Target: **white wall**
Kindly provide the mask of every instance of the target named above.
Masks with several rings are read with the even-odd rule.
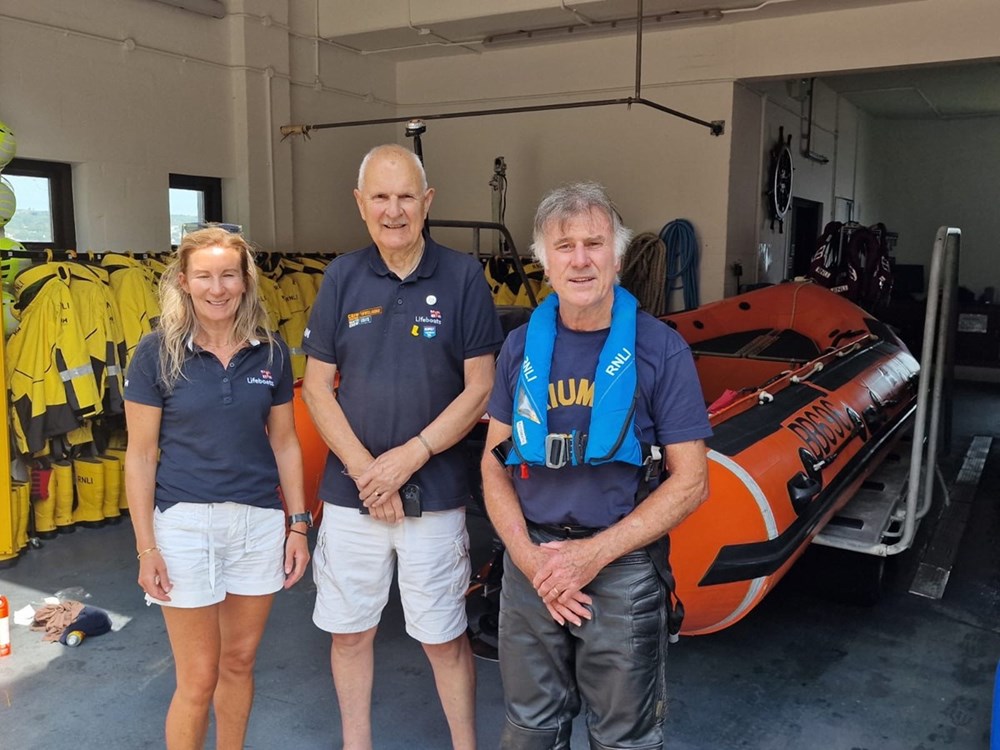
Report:
[[[766,99],[743,85],[737,85],[734,90],[734,106],[730,127],[732,142],[729,170],[729,205],[723,297],[738,293],[737,285],[756,283],[759,279],[757,267],[760,214],[766,211],[763,186],[766,182],[767,161],[761,155],[766,148],[762,140],[766,125],[764,121]],[[738,264],[742,271],[738,278],[734,272],[734,264]]]
[[[307,150],[299,142],[280,142],[279,126],[291,122],[293,113],[319,123],[340,118],[384,116],[395,108],[384,103],[394,92],[394,67],[383,61],[363,61],[323,44],[317,62],[314,13],[304,12],[306,3],[271,0],[228,0],[229,17],[218,20],[146,0],[80,0],[40,3],[0,0],[0,117],[16,131],[20,157],[73,163],[78,248],[117,251],[162,251],[169,248],[168,180],[171,172],[223,178],[225,220],[242,224],[250,238],[266,249],[329,250],[340,244],[340,228],[352,227],[346,242],[360,243],[363,233],[350,191],[359,157],[370,145],[370,134],[330,139]],[[319,71],[321,86],[313,87]]]
[[[928,273],[932,246],[937,229],[942,225],[955,226],[962,230],[959,283],[979,295],[989,285],[1000,291],[1000,189],[996,166],[1000,163],[1000,117],[965,120],[939,121],[875,121],[872,146],[880,167],[875,172],[874,192],[879,196],[878,209],[888,227],[900,233],[895,255],[899,262],[925,264]]]
[[[80,248],[158,250],[167,245],[167,176],[171,171],[223,177],[227,220],[240,222],[265,249],[336,250],[359,245],[366,237],[350,194],[360,156],[377,142],[406,140],[399,125],[315,131],[311,140],[279,140],[277,126],[632,95],[634,80],[634,39],[630,35],[565,44],[540,45],[396,64],[377,55],[361,56],[316,41],[316,6],[305,0],[226,0],[228,18],[216,20],[146,0],[55,0],[46,3],[0,0],[0,117],[15,127],[21,156],[73,162]],[[715,299],[732,290],[732,260],[754,255],[758,241],[782,241],[768,234],[756,212],[762,190],[760,164],[780,124],[798,131],[798,103],[761,98],[737,80],[792,77],[838,71],[1000,56],[1000,4],[992,0],[917,0],[873,7],[766,19],[752,12],[702,27],[649,31],[644,39],[643,96],[702,118],[727,120],[727,134],[715,138],[698,126],[643,108],[607,108],[431,122],[424,141],[429,173],[438,190],[434,216],[490,219],[492,158],[503,154],[509,163],[509,220],[519,246],[526,251],[531,216],[540,194],[561,181],[588,177],[604,180],[633,228],[656,231],[670,218],[691,218],[702,242],[701,299]],[[796,193],[832,205],[833,196],[853,186],[863,221],[871,218],[866,205],[876,199],[862,157],[880,152],[868,139],[868,120],[819,87],[813,149],[837,157],[827,168],[797,161]],[[754,281],[746,264],[743,282]],[[344,16],[346,29],[358,19]]]
[[[56,14],[52,4],[1,2],[0,13],[20,16],[26,9],[37,25],[3,19],[0,25],[0,115],[16,132],[19,156],[74,163],[78,245],[82,249],[148,250],[169,247],[168,178],[170,171],[230,177],[234,171],[232,142],[233,112],[226,97],[220,100],[219,92],[228,90],[229,71],[213,61],[226,59],[228,45],[209,32],[201,18],[188,14],[171,21],[172,34],[164,34],[165,20],[175,12],[153,3],[121,3],[120,12],[112,13],[108,3],[83,0]],[[130,50],[113,41],[128,37],[194,54],[210,62],[185,64],[179,59]],[[83,34],[63,34],[55,30],[64,25]]]
[[[804,112],[808,114],[807,85],[800,78],[785,81],[748,83],[749,89],[760,97],[764,113],[764,131],[761,193],[767,192],[771,149],[782,134],[787,139],[790,134],[793,165],[793,197],[822,203],[821,227],[836,217],[837,198],[854,200],[854,220],[866,221],[864,201],[860,200],[859,183],[865,183],[868,165],[859,155],[859,140],[866,131],[869,122],[856,107],[818,80],[814,84],[810,150],[815,158],[805,158],[801,119]],[[756,277],[748,276],[744,282],[779,282],[785,278],[792,239],[792,211],[785,214],[783,227],[776,221],[772,222],[768,208],[768,199],[765,195],[759,215],[759,244],[755,269]],[[826,163],[819,162],[818,157],[826,158]]]

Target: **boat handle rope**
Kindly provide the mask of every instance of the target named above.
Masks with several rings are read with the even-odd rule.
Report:
[[[836,352],[835,357],[842,358],[853,353],[861,348],[861,341],[854,343],[843,349]]]
[[[820,361],[815,363],[812,369],[807,373],[801,376],[797,374],[790,377],[790,382],[797,384],[807,380],[822,370],[824,366],[823,362]]]

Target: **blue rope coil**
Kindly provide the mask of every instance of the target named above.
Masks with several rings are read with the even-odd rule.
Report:
[[[684,310],[694,309],[699,306],[698,271],[698,253],[697,242],[693,226],[687,219],[675,219],[664,226],[658,234],[667,248],[667,273],[665,283],[665,296],[668,309],[671,292],[679,289],[683,291]]]

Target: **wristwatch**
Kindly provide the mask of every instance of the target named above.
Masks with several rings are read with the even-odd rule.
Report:
[[[311,511],[304,511],[306,512],[294,514],[288,517],[288,525],[290,526],[294,524],[302,522],[306,523],[308,527],[313,527],[313,517]]]

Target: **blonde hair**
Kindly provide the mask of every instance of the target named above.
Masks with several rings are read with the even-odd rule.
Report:
[[[269,318],[259,295],[258,271],[250,244],[240,235],[218,227],[210,227],[191,232],[183,236],[161,277],[158,291],[161,310],[158,329],[161,333],[159,376],[170,391],[182,376],[182,367],[187,355],[187,346],[201,330],[190,295],[181,287],[180,274],[187,272],[190,256],[194,251],[215,246],[239,251],[241,271],[245,289],[237,309],[233,330],[233,339],[242,342],[255,338],[266,339],[270,348],[269,365],[275,346],[275,339],[269,325]]]

